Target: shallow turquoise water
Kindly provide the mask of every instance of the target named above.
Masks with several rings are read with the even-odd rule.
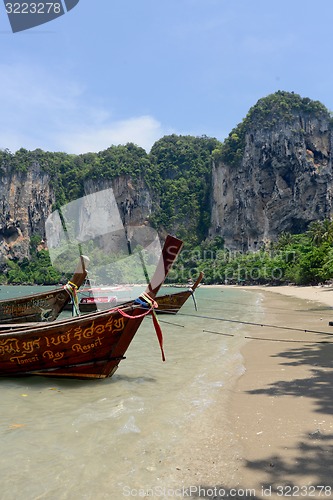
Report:
[[[0,470],[2,500],[63,499],[122,499],[128,489],[147,488],[163,484],[164,478],[172,476],[168,459],[174,447],[184,440],[190,446],[195,437],[187,433],[189,422],[200,418],[230,381],[243,371],[240,349],[244,342],[241,325],[208,319],[200,316],[209,316],[240,319],[256,319],[261,309],[259,294],[230,289],[200,288],[196,293],[199,311],[195,311],[190,299],[177,316],[160,317],[164,338],[166,362],[162,362],[158,344],[151,321],[148,317],[141,326],[116,374],[110,379],[102,381],[79,381],[48,379],[40,377],[8,378],[1,379],[1,406],[0,429],[1,443]],[[26,293],[27,287],[2,287],[1,297],[8,296],[7,291]],[[234,338],[206,331],[234,334]]]

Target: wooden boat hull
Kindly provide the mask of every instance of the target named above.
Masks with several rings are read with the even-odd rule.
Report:
[[[125,317],[116,309],[66,320],[55,322],[46,329],[43,325],[26,328],[16,328],[0,335],[0,376],[6,376],[28,374],[34,374],[85,377],[94,372],[94,378],[103,378],[111,375],[123,356],[129,344],[142,321],[144,317],[131,319]],[[141,315],[144,308],[131,306],[121,310],[131,316]],[[120,340],[123,347],[119,350]]]
[[[204,274],[201,272],[195,283],[189,289],[179,292],[168,294],[163,295],[156,297],[156,301],[158,304],[158,309],[155,311],[159,314],[177,314],[181,308],[193,293],[202,281]]]
[[[6,330],[0,330],[0,376],[37,375],[84,378],[104,378],[112,376],[136,333],[145,316],[152,312],[152,308],[143,307],[142,298],[138,305],[135,300],[125,306],[54,322],[28,324],[12,327],[8,324]],[[172,264],[180,251],[183,242],[173,237],[169,236],[166,240],[159,263],[143,300],[148,304],[155,296],[162,285]]]
[[[41,321],[43,322],[55,320],[59,315],[67,304],[71,301],[71,296],[67,287],[74,285],[77,289],[82,285],[86,277],[86,268],[87,258],[82,257],[77,269],[70,282],[64,287],[55,289],[51,291],[30,295],[31,296],[18,297],[14,299],[8,299],[0,301],[0,324],[35,322]]]

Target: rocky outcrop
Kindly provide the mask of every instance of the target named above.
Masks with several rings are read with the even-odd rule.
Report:
[[[32,164],[27,172],[18,171],[14,172],[9,166],[3,167],[0,179],[0,259],[8,258],[21,260],[30,255],[29,248],[31,236],[36,235],[44,236],[44,226],[46,218],[51,212],[55,199],[54,193],[50,185],[50,179],[49,175],[41,171],[38,164]]]
[[[237,164],[223,160],[214,161],[213,169],[212,218],[211,236],[219,235],[224,238],[226,246],[232,249],[247,250],[255,250],[271,241],[275,241],[282,232],[302,233],[311,221],[332,217],[333,174],[332,169],[332,150],[333,140],[331,123],[329,114],[322,110],[313,113],[300,107],[291,109],[287,115],[270,113],[263,119],[254,113],[249,116],[237,133],[243,133],[243,147],[241,159]]]
[[[56,201],[56,195],[49,174],[43,171],[36,161],[25,171],[16,171],[10,165],[2,166],[0,177],[0,264],[4,263],[7,258],[21,261],[30,257],[30,240],[32,236],[37,235],[45,240],[45,222],[52,211]],[[111,180],[89,180],[85,182],[83,188],[84,194],[94,193],[105,189],[112,188],[118,208],[120,219],[119,223],[126,227],[135,226],[145,226],[149,224],[149,218],[152,208],[152,204],[149,192],[143,180],[139,178],[134,181],[130,176],[123,175]],[[87,219],[87,214],[79,214],[81,220]],[[111,210],[107,216],[114,217],[115,212]],[[59,236],[55,235],[56,240]]]
[[[95,214],[90,214],[90,220],[85,215],[80,217],[83,223],[86,227],[85,231],[94,230],[93,225],[101,235],[99,243],[107,252],[114,253],[132,251],[138,243],[143,247],[148,246],[154,238],[156,233],[148,229],[149,225],[149,219],[152,212],[152,201],[149,190],[142,178],[136,176],[135,181],[130,175],[123,175],[112,180],[100,181],[88,181],[84,183],[84,191],[86,196],[94,193],[98,193],[96,201],[101,207],[95,211],[98,218],[103,214],[104,221],[92,223]],[[100,225],[99,229],[96,227]]]
[[[152,211],[152,201],[150,193],[142,178],[136,178],[134,182],[132,176],[124,175],[111,180],[89,180],[84,183],[84,193],[89,194],[107,189],[112,188],[118,207],[120,217],[124,226],[133,225],[147,225]]]

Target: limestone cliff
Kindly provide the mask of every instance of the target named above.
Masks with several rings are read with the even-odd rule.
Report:
[[[37,162],[32,162],[28,167],[21,170],[13,168],[10,162],[2,162],[0,176],[0,264],[4,263],[7,258],[21,261],[22,259],[30,257],[30,238],[35,235],[45,239],[45,221],[52,212],[56,201],[56,183],[52,181],[52,176],[43,169]],[[112,180],[104,179],[87,180],[83,182],[82,191],[84,195],[112,187],[123,224],[127,227],[131,225],[147,225],[151,210],[151,198],[143,179],[136,178],[135,185],[130,175],[121,175]]]
[[[3,165],[0,177],[0,261],[1,263],[4,257],[21,260],[25,257],[29,257],[29,248],[31,236],[36,235],[44,236],[44,224],[47,217],[50,213],[55,200],[54,192],[50,186],[50,179],[49,175],[41,171],[38,164],[33,163],[27,171],[13,171],[10,165]]]
[[[148,189],[143,179],[138,177],[135,181],[130,177],[132,176],[121,175],[112,180],[89,180],[84,183],[84,194],[88,194],[103,190],[104,189],[112,188],[117,203],[120,216],[124,226],[133,225],[147,225],[152,209],[152,200]]]
[[[244,122],[232,131],[215,160],[213,166],[212,220],[211,229],[211,236],[219,235],[224,238],[226,246],[232,249],[255,250],[267,242],[276,240],[279,234],[286,232],[296,233],[303,232],[311,221],[332,217],[332,191],[333,187],[332,156],[333,138],[330,113],[320,103],[304,99],[293,93],[279,92],[259,101],[250,111]]]

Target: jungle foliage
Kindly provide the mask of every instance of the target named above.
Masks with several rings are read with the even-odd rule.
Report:
[[[3,284],[30,285],[34,284],[41,285],[51,285],[59,283],[65,283],[70,278],[65,274],[61,273],[52,266],[48,250],[38,248],[41,242],[41,238],[38,236],[32,236],[30,243],[30,249],[31,259],[26,258],[19,262],[8,259],[3,267],[2,272],[0,275],[0,283]]]
[[[284,284],[313,285],[333,280],[333,220],[327,220],[310,222],[307,232],[300,234],[283,233],[275,243],[270,243],[267,247],[255,252],[236,252],[225,248],[223,239],[218,237],[210,241],[205,241],[196,247],[183,252],[173,272],[173,278],[185,283],[187,276],[195,278],[201,270],[205,273],[205,283],[210,284],[216,283],[241,284],[271,284],[280,285]]]
[[[173,232],[191,246],[195,245],[207,237],[210,223],[211,207],[211,187],[212,155],[213,150],[217,148],[220,143],[215,138],[170,135],[164,137],[155,143],[151,150],[150,156],[154,171],[153,185],[158,202],[154,215],[151,220],[152,224],[158,229],[162,227],[167,232]]]

